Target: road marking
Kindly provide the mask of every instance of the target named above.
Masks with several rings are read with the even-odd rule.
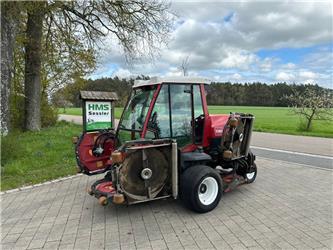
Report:
[[[333,157],[321,155],[311,154],[298,152],[294,151],[290,151],[277,149],[268,148],[253,146],[251,146],[251,148],[263,150],[277,152],[292,154],[306,156],[317,158],[333,160]]]

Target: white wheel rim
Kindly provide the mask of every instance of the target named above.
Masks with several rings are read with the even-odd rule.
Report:
[[[254,176],[255,174],[255,172],[251,172],[246,174],[247,179],[251,180]]]
[[[213,203],[215,200],[218,194],[218,184],[216,180],[212,177],[207,177],[201,182],[198,188],[198,196],[201,203],[205,205],[209,205]]]

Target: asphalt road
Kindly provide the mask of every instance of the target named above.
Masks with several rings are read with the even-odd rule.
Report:
[[[313,155],[297,152],[285,151],[254,146],[250,148],[255,155],[263,158],[279,160],[282,161],[295,163],[302,164],[308,167],[312,167],[328,169],[333,169],[333,157],[318,155]]]
[[[282,134],[270,133],[258,132],[254,132],[253,135],[251,144],[255,146],[267,148],[277,149],[294,152],[300,152],[315,155],[333,156],[333,139],[327,138],[316,137],[306,136],[299,136]]]
[[[258,156],[263,158],[272,159],[301,164],[311,167],[330,169],[333,169],[333,139],[305,136],[301,136],[278,134],[273,133],[253,132],[251,146],[252,151]],[[64,120],[80,124],[82,124],[82,116],[64,115],[59,115],[59,120]],[[117,119],[115,123],[119,123]]]

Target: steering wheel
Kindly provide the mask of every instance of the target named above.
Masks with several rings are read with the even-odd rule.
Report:
[[[152,125],[156,125],[157,123],[157,117],[158,115],[156,111],[155,111],[152,116],[151,119],[151,123]]]

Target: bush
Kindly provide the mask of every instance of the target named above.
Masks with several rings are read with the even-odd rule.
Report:
[[[14,130],[17,129],[21,130],[24,129],[24,113],[25,111],[23,107],[25,102],[23,96],[19,95],[13,95],[11,99],[11,126]],[[49,103],[46,97],[41,99],[41,126],[44,127],[48,127],[53,126],[56,124],[58,116],[57,112],[57,108],[56,108]]]
[[[58,115],[57,108],[48,103],[48,101],[46,100],[42,100],[41,107],[41,126],[44,127],[48,127],[53,126],[56,124],[58,117]]]
[[[11,128],[14,129],[23,129],[24,123],[24,96],[20,95],[12,95],[10,99],[10,112]]]

